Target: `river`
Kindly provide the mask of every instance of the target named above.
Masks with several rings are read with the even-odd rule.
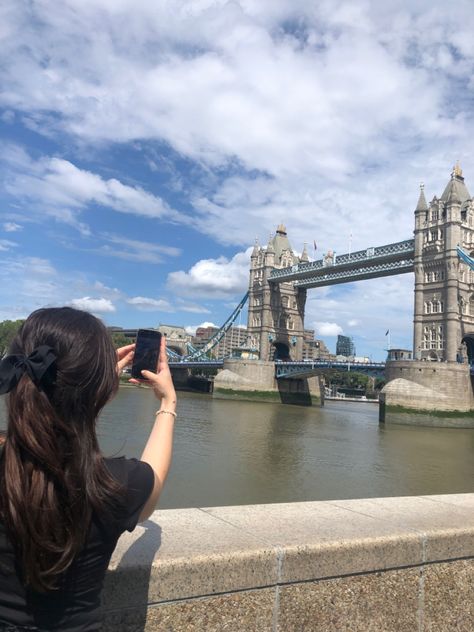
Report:
[[[418,427],[391,424],[384,426],[378,424],[378,407],[374,404],[339,402],[327,402],[323,408],[212,399],[210,395],[179,392],[173,465],[160,502],[160,508],[167,508],[285,502],[368,497],[415,495],[472,492],[474,481],[474,429],[457,429]],[[123,387],[104,411],[98,425],[99,441],[107,456],[123,455],[139,457],[153,422],[157,403],[151,391],[143,388]],[[5,424],[3,411],[0,422]]]

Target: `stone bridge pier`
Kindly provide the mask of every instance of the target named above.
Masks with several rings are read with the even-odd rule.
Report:
[[[215,398],[234,398],[254,401],[273,402],[302,405],[324,405],[324,389],[319,376],[303,378],[275,379],[275,363],[252,360],[228,359],[224,361],[223,370],[215,377],[213,393]]]
[[[467,364],[400,360],[387,362],[385,371],[387,382],[381,394],[381,421],[422,425],[457,427],[474,427],[474,379]]]

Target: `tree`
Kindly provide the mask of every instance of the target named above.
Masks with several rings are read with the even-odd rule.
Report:
[[[334,385],[343,389],[351,389],[360,391],[365,393],[380,390],[384,384],[384,379],[377,378],[375,381],[375,388],[373,384],[374,380],[370,377],[367,374],[355,371],[342,371],[334,369],[330,369],[324,372],[325,380],[329,386]]]
[[[0,357],[3,357],[8,351],[12,341],[24,320],[17,320],[15,321],[8,320],[0,322]]]
[[[114,345],[116,349],[120,347],[126,346],[136,341],[124,335],[123,333],[119,332],[111,332],[111,337]]]

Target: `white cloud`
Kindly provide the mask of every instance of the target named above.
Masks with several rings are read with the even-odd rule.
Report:
[[[116,308],[110,300],[105,298],[94,298],[86,296],[85,297],[74,299],[69,303],[74,308],[95,313],[108,313],[115,312]]]
[[[349,327],[354,327],[359,325],[360,323],[360,321],[356,319],[350,319],[347,324],[348,324]]]
[[[61,221],[71,224],[85,234],[89,234],[88,226],[78,221],[78,214],[90,205],[95,204],[107,207],[119,212],[153,218],[180,219],[180,214],[170,208],[164,200],[147,192],[143,188],[126,185],[114,178],[107,180],[96,174],[79,168],[69,161],[56,157],[43,157],[34,161],[18,146],[6,145],[1,158],[6,164],[8,171],[5,188],[8,194],[19,199],[30,200],[41,205],[41,211]]]
[[[216,259],[204,259],[199,261],[191,267],[189,271],[178,271],[168,274],[167,287],[174,293],[189,296],[220,298],[246,292],[248,285],[251,247],[244,252],[239,252],[230,260],[225,257],[220,257]]]
[[[2,239],[0,239],[0,251],[7,251],[18,246],[18,244],[17,243],[10,240]]]
[[[68,132],[84,150],[88,145],[139,140],[143,147],[164,142],[177,151],[212,173],[211,181],[188,183],[198,215],[191,223],[222,243],[242,246],[251,243],[255,234],[265,241],[280,220],[287,221],[296,250],[309,238],[325,249],[348,250],[350,231],[354,233],[353,248],[409,237],[412,231],[412,209],[416,202],[418,180],[423,179],[432,195],[444,186],[452,161],[459,157],[467,170],[474,174],[474,155],[466,141],[474,132],[470,95],[474,70],[470,3],[459,2],[454,12],[447,3],[396,2],[382,8],[374,2],[310,3],[301,0],[213,2],[133,2],[129,0],[54,4],[49,0],[36,4],[36,23],[11,0],[2,23],[4,66],[1,75],[4,107],[24,112],[42,133]],[[59,157],[43,159],[39,177],[26,173],[8,182],[15,195],[42,195],[52,206],[48,212],[87,233],[87,226],[77,222],[77,210],[95,201],[120,211],[180,220],[161,198],[112,178],[106,180]],[[109,248],[109,255],[132,259],[136,255]],[[230,167],[234,176],[225,178],[220,167]]]
[[[3,230],[6,232],[14,232],[22,230],[22,226],[14,222],[5,222],[3,225]]]
[[[406,16],[406,7],[395,6],[383,12],[374,10],[373,3],[357,2],[351,10],[343,4],[336,9],[325,2],[309,5],[302,2],[281,2],[279,11],[253,0],[231,3],[153,3],[122,1],[115,9],[107,2],[56,5],[45,0],[36,8],[38,20],[31,27],[21,14],[4,25],[4,52],[9,62],[2,74],[5,106],[27,111],[31,120],[48,127],[59,127],[84,139],[124,141],[147,138],[164,139],[183,154],[210,164],[222,164],[235,155],[245,165],[275,174],[337,167],[351,170],[353,154],[370,151],[369,142],[382,128],[404,122],[406,127],[424,128],[432,120],[428,133],[440,130],[443,123],[430,115],[439,108],[442,95],[437,83],[431,81],[431,73],[456,69],[467,74],[462,62],[471,61],[470,47],[457,45],[464,58],[451,57],[451,64],[439,61],[455,38],[454,32],[468,32],[470,8],[458,6],[455,18],[448,7],[438,6],[427,19],[419,18],[415,7],[404,26],[389,34],[392,21]],[[408,58],[416,43],[417,66]],[[60,119],[43,113],[47,111],[61,113]],[[436,25],[436,34],[429,32]]]
[[[189,334],[194,336],[196,334],[196,330],[201,327],[203,328],[212,327],[219,327],[212,322],[206,321],[204,322],[203,322],[199,325],[187,326],[185,327],[185,331]]]
[[[177,310],[192,313],[199,313],[206,314],[211,313],[210,310],[203,306],[195,303],[186,302],[181,299],[178,299],[176,304]]]
[[[316,336],[321,337],[327,336],[330,337],[336,336],[343,333],[342,327],[336,323],[332,322],[326,322],[314,321],[314,326],[316,330]]]
[[[131,261],[156,264],[162,263],[169,257],[175,257],[181,254],[181,250],[175,247],[165,246],[139,240],[134,240],[112,234],[105,233],[99,236],[107,242],[95,250],[100,254],[123,259]]]
[[[127,299],[127,303],[133,306],[137,309],[141,311],[158,311],[171,312],[175,311],[174,309],[168,301],[163,299],[157,299],[146,297],[138,296]]]
[[[0,306],[0,319],[13,318],[24,318],[35,309],[51,305],[59,305],[67,302],[69,288],[73,285],[70,278],[64,273],[61,278],[56,269],[48,259],[23,255],[10,256],[0,259],[0,285],[2,289],[2,298]]]

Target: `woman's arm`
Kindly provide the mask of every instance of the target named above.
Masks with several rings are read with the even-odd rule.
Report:
[[[146,520],[154,511],[167,476],[171,463],[173,439],[173,432],[175,417],[172,413],[176,411],[176,394],[168,364],[166,349],[166,338],[162,336],[159,360],[156,373],[148,371],[142,371],[143,377],[148,380],[156,395],[161,401],[160,412],[156,416],[154,425],[140,459],[146,462],[152,467],[155,477],[153,489],[139,517],[139,522]]]

